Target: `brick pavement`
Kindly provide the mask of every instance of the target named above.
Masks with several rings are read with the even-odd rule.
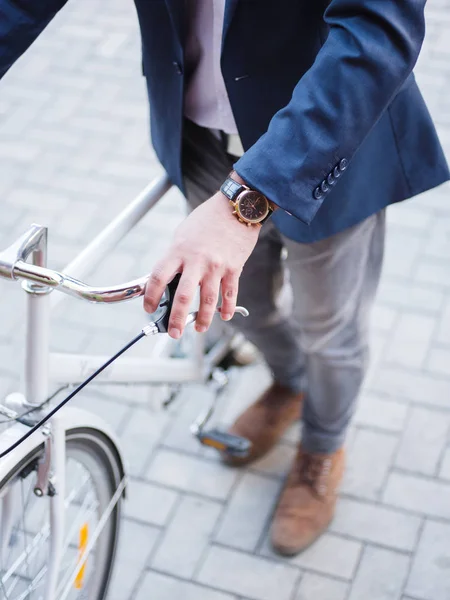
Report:
[[[387,257],[372,326],[372,363],[349,437],[349,465],[336,517],[328,533],[310,549],[292,560],[281,560],[271,553],[267,540],[268,525],[282,478],[294,453],[297,431],[291,431],[271,455],[245,471],[236,472],[221,466],[216,456],[198,447],[189,437],[188,425],[205,400],[205,391],[194,387],[184,392],[185,400],[166,413],[156,412],[151,401],[152,390],[141,386],[91,388],[74,402],[104,416],[119,433],[130,465],[131,482],[123,520],[123,536],[109,600],[246,600],[450,600],[450,187],[446,186],[388,210]],[[146,98],[141,73],[136,19],[131,0],[110,0],[107,10],[102,0],[80,0],[70,3],[0,84],[0,237],[4,246],[35,220],[50,225],[50,264],[62,268],[160,169],[148,142]],[[101,308],[69,302],[56,312],[51,347],[61,351],[107,352],[123,343],[142,321],[140,304]],[[450,158],[450,40],[450,0],[432,0],[427,10],[427,36],[416,73]],[[92,279],[104,283],[137,276],[147,271],[169,238],[160,232],[172,229],[183,215],[182,198],[173,191],[98,270]],[[3,316],[0,334],[0,394],[21,386],[23,299],[19,290],[1,283]],[[255,378],[262,387],[268,378],[262,367],[256,364],[234,380],[222,409],[221,421],[227,423],[256,393]]]

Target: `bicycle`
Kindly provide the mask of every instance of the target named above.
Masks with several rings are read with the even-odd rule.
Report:
[[[46,268],[47,231],[45,227],[34,225],[14,244],[0,254],[0,278],[21,282],[28,298],[26,337],[25,394],[11,393],[0,406],[3,423],[15,423],[0,435],[0,516],[0,596],[5,600],[37,599],[42,600],[105,600],[113,568],[118,541],[121,506],[126,493],[126,462],[115,435],[104,421],[92,413],[68,405],[69,400],[95,378],[100,382],[140,382],[168,384],[173,386],[166,403],[172,401],[180,384],[188,382],[209,382],[218,394],[225,384],[230,352],[240,340],[231,331],[205,353],[203,336],[193,335],[194,351],[191,356],[180,356],[174,350],[174,341],[163,335],[148,359],[118,358],[130,347],[144,337],[166,332],[170,310],[177,283],[176,279],[168,286],[157,311],[134,339],[111,358],[55,354],[49,364],[50,294],[55,290],[95,303],[115,303],[139,297],[144,293],[147,277],[108,288],[93,288],[76,279],[85,276],[125,236],[172,186],[165,176],[151,184],[71,263],[61,273]],[[248,441],[216,430],[207,431],[205,427],[213,411],[214,400],[192,425],[192,432],[203,444],[237,455],[245,455],[249,449]],[[45,409],[57,394],[49,395],[49,381],[79,385],[61,402],[46,413]],[[188,323],[195,322],[194,312],[189,314]],[[52,293],[52,307],[60,301]],[[245,309],[237,308],[244,316]]]

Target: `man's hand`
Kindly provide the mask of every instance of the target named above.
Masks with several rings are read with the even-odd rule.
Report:
[[[144,308],[149,313],[156,311],[164,289],[177,273],[182,273],[172,308],[169,326],[169,335],[176,340],[182,335],[189,309],[198,285],[201,287],[199,312],[196,322],[196,331],[205,332],[210,325],[216,308],[220,290],[222,294],[222,319],[227,320],[231,319],[236,307],[239,279],[244,265],[254,248],[258,238],[260,226],[249,227],[236,219],[228,200],[222,193],[218,192],[189,215],[176,230],[172,245],[164,258],[155,267],[146,286],[144,301]]]

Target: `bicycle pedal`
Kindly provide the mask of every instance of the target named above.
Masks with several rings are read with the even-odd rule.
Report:
[[[200,432],[197,436],[199,440],[203,445],[211,447],[228,454],[232,456],[244,457],[248,456],[251,446],[251,442],[245,438],[227,433],[217,429],[213,429],[208,431]]]

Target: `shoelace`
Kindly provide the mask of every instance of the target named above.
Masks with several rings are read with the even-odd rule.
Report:
[[[301,458],[301,464],[299,465],[298,476],[298,483],[307,485],[311,487],[318,496],[325,496],[327,489],[327,482],[331,467],[331,459],[323,456],[324,455],[308,454],[303,454]]]

